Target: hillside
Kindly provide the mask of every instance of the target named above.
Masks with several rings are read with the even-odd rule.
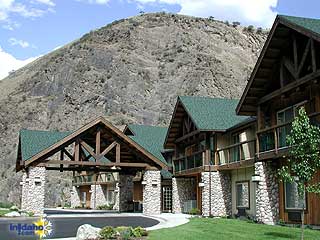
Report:
[[[245,86],[249,75],[267,35],[263,33],[250,32],[240,27],[229,26],[222,22],[173,14],[153,13],[117,21],[85,35],[81,38],[41,58],[12,74],[0,83],[0,201],[19,201],[19,174],[14,174],[14,167],[19,130],[23,128],[34,129],[73,130],[98,116],[102,115],[118,126],[128,123],[138,123],[164,125],[168,123],[177,95],[199,95],[216,97],[239,98]],[[68,178],[58,173],[51,173],[49,186],[59,182],[55,189],[49,188],[47,199],[49,205],[59,202],[62,187],[70,185]]]

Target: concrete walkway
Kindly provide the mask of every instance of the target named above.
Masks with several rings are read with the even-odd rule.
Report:
[[[186,214],[179,214],[163,213],[159,215],[145,215],[141,213],[111,213],[105,214],[99,213],[97,214],[93,213],[89,215],[87,214],[64,214],[50,215],[50,218],[58,218],[65,217],[63,218],[85,217],[89,217],[87,216],[94,217],[119,217],[134,216],[147,217],[158,221],[160,222],[156,225],[151,227],[146,228],[148,231],[160,229],[165,228],[170,228],[178,226],[183,224],[188,223],[191,216]],[[70,238],[60,238],[50,239],[53,240],[77,240],[75,239],[77,238],[74,237]]]

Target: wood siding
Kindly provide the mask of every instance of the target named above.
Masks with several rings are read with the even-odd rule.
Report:
[[[305,224],[320,225],[320,195],[309,193],[307,195],[307,204],[305,214]],[[279,212],[280,210],[280,220],[282,220],[289,223],[293,223],[295,222],[289,220],[289,218],[288,214],[290,211],[285,209],[285,203],[284,188],[284,184],[280,182],[280,193],[279,197],[280,207]],[[320,171],[319,171],[314,178],[314,182],[320,182]]]

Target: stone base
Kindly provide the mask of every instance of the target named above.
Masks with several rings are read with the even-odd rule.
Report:
[[[132,210],[133,205],[129,205],[133,203],[133,176],[131,175],[124,175],[120,174],[119,177],[119,181],[120,181],[118,186],[120,186],[119,189],[119,211],[124,212],[128,211],[132,211],[133,209]]]
[[[25,173],[23,173],[22,182],[22,189],[21,206],[21,210],[34,213],[37,217],[39,215],[43,215],[44,211],[45,189],[45,185],[46,171],[45,167],[29,167]]]
[[[146,171],[143,176],[143,180],[146,184],[143,187],[143,213],[146,214],[153,215],[160,214],[161,212],[161,176],[160,171]]]
[[[75,208],[81,206],[80,195],[79,188],[78,188],[74,186],[72,187],[71,196],[71,208]]]
[[[196,179],[194,178],[172,178],[172,212],[175,213],[182,213],[183,211],[184,202],[190,200],[196,200]]]
[[[256,192],[256,217],[259,222],[267,224],[275,224],[279,219],[279,187],[277,179],[277,174],[276,169],[267,163],[257,162],[255,165],[255,174],[261,176],[261,181],[257,183]]]
[[[229,216],[232,214],[231,187],[231,178],[229,174],[220,172],[211,172],[211,177],[209,172],[202,172],[202,182],[204,183],[204,187],[202,189],[202,215],[205,216],[217,216],[215,217]],[[210,180],[211,182],[211,190],[210,187]],[[209,206],[211,202],[211,207]]]

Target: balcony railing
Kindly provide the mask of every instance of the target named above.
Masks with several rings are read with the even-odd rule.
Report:
[[[203,166],[203,162],[204,158],[205,150],[204,150],[193,153],[192,155],[179,157],[175,159],[173,159],[174,163],[174,171],[177,172],[195,168]]]
[[[257,136],[258,140],[257,145],[257,150],[258,154],[260,153],[264,153],[272,151],[278,152],[278,150],[281,150],[287,148],[287,143],[286,139],[289,134],[290,134],[292,127],[292,122],[293,121],[282,124],[281,124],[261,130],[257,132]],[[318,126],[320,126],[320,113],[317,112],[309,115],[311,124]]]
[[[89,185],[97,183],[101,184],[102,183],[115,183],[113,182],[117,181],[117,177],[114,174],[110,173],[99,173],[97,174],[82,175],[74,176],[73,178],[73,182],[72,180],[73,185]]]
[[[229,164],[239,162],[243,160],[246,160],[253,159],[255,155],[255,140],[249,140],[251,141],[246,141],[234,144],[216,151],[217,164],[220,165]]]

